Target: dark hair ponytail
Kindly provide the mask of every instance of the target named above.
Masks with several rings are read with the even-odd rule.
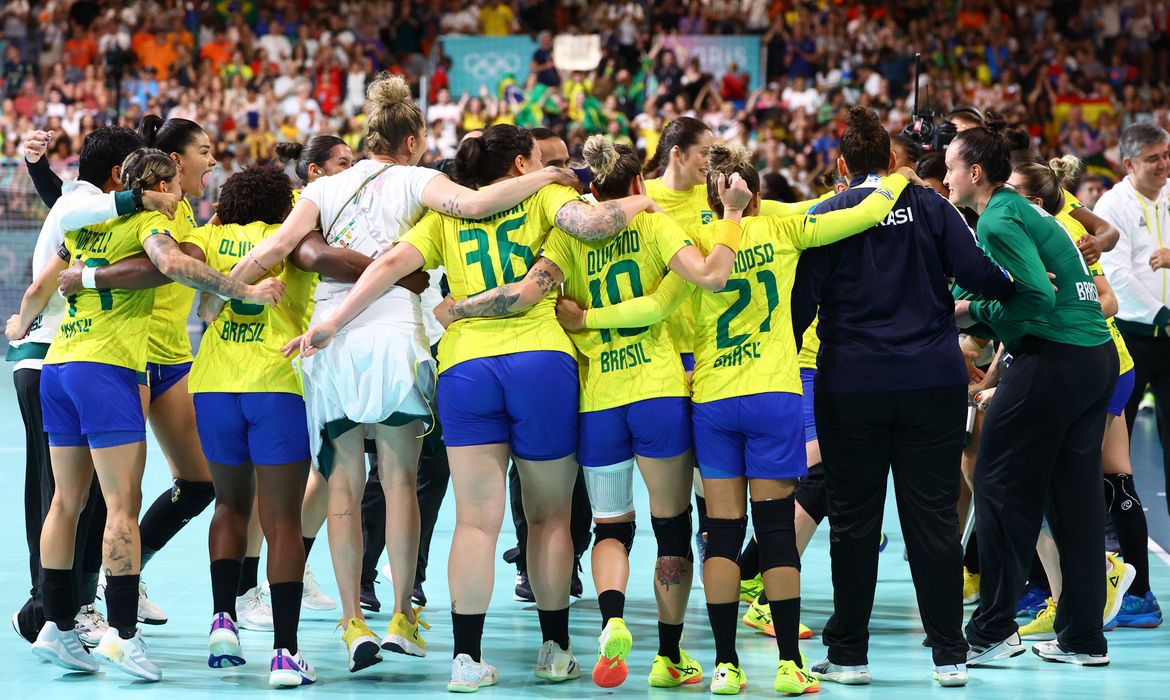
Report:
[[[889,168],[890,154],[890,136],[883,126],[876,112],[865,106],[854,106],[849,109],[845,129],[840,141],[840,152],[851,175],[861,175],[884,172]]]
[[[711,131],[710,127],[702,121],[693,117],[684,116],[676,119],[667,124],[664,128],[657,146],[654,158],[650,166],[650,170],[667,167],[671,150],[676,146],[684,150],[697,143],[702,134]]]
[[[139,128],[139,132],[147,148],[156,148],[166,153],[182,153],[197,137],[204,130],[196,123],[187,119],[175,118],[164,120],[159,115],[149,114],[143,118]]]
[[[508,174],[517,156],[528,156],[532,151],[535,141],[531,133],[526,129],[508,124],[499,124],[488,127],[480,137],[466,138],[460,146],[456,155],[452,178],[456,182],[470,188],[476,188],[490,183]]]
[[[296,142],[278,143],[275,148],[275,153],[284,161],[295,161],[295,174],[303,183],[307,183],[309,175],[308,170],[309,165],[316,165],[321,168],[329,159],[333,149],[340,145],[345,147],[345,143],[340,137],[333,135],[320,135],[313,137],[306,145]]]
[[[985,126],[968,129],[959,133],[952,143],[956,145],[958,158],[968,166],[980,165],[988,182],[995,185],[1005,183],[1010,177],[1012,171],[1011,158],[1011,144],[1006,134],[1006,123],[1000,115],[994,112],[987,112]]]

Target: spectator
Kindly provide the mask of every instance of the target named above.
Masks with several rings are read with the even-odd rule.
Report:
[[[510,5],[503,0],[489,0],[478,13],[483,36],[506,36],[517,30],[518,26]]]
[[[537,79],[541,84],[551,87],[557,87],[561,85],[561,78],[553,60],[553,37],[549,31],[542,31],[538,37],[539,46],[533,55],[529,71],[537,75]]]

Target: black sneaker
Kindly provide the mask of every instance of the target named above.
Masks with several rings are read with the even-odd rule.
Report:
[[[580,598],[583,596],[583,583],[580,577],[580,573],[582,570],[580,559],[576,559],[574,563],[574,568],[570,591],[571,597]]]
[[[372,581],[361,583],[360,594],[360,607],[371,612],[379,612],[381,608],[381,604],[376,595],[375,588],[375,583]]]
[[[421,581],[413,586],[412,597],[413,604],[419,607],[426,607],[427,599],[423,590]]]
[[[31,644],[35,642],[39,632],[38,621],[35,614],[31,597],[21,609],[14,613],[12,617],[12,625],[17,634]]]
[[[512,564],[516,564],[520,557],[520,551],[519,547],[513,547],[503,553],[502,557],[505,563]]]
[[[532,591],[526,572],[517,571],[516,581],[513,598],[517,602],[535,603],[535,597]]]

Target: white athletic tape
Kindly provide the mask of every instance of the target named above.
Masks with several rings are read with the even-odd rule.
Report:
[[[598,519],[619,517],[634,511],[632,484],[635,461],[632,459],[621,463],[600,467],[584,467],[584,478],[594,518]]]

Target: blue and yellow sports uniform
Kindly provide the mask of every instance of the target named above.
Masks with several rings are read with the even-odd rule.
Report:
[[[815,377],[817,368],[817,360],[820,344],[820,340],[817,334],[817,320],[816,317],[802,335],[802,343],[797,359],[803,392],[803,420],[806,443],[814,441],[818,439],[817,435],[813,402]]]
[[[51,445],[102,448],[145,441],[145,423],[138,391],[138,379],[146,364],[148,349],[143,339],[149,334],[156,290],[84,289],[67,299],[67,312],[44,361],[41,386],[44,428]],[[66,233],[62,252],[90,267],[103,267],[144,253],[143,241],[156,233],[143,223],[151,216],[145,211]]]
[[[577,444],[578,385],[574,346],[555,319],[555,297],[550,295],[525,311],[503,317],[461,319],[451,325],[439,345],[438,405],[447,446],[509,443],[518,457],[536,462],[563,458],[575,452]],[[564,204],[579,199],[577,192],[565,186],[548,185],[513,208],[479,220],[454,218],[431,210],[400,240],[421,252],[426,270],[445,266],[451,294],[458,301],[524,278],[553,227],[555,216]]]
[[[309,438],[300,380],[292,362],[284,357],[281,348],[304,330],[305,315],[314,276],[283,260],[269,274],[285,283],[285,295],[277,306],[257,305],[233,299],[205,333],[190,373],[189,388],[194,397],[198,433],[206,456],[212,462],[229,466],[245,464],[280,465],[309,460]],[[208,266],[226,275],[254,247],[280,227],[256,222],[245,225],[208,225],[192,230],[185,241],[203,250]]]
[[[193,288],[177,283],[169,283],[158,288],[155,293],[155,304],[149,331],[149,348],[146,367],[146,376],[152,402],[185,377],[191,369],[192,356],[187,324],[196,294]],[[195,227],[193,209],[185,197],[180,200],[173,222],[157,212],[144,212],[140,225],[147,229],[172,237],[176,244],[183,243]]]
[[[584,467],[602,467],[627,463],[636,455],[653,458],[673,457],[691,449],[689,388],[679,354],[665,323],[617,330],[591,330],[570,335],[578,351],[580,367],[580,403],[578,460]],[[644,291],[655,288],[668,271],[671,258],[692,242],[673,220],[664,214],[638,213],[623,232],[602,241],[585,242],[556,229],[548,236],[542,255],[560,268],[565,278],[563,294],[588,308],[598,308],[642,296]]]

